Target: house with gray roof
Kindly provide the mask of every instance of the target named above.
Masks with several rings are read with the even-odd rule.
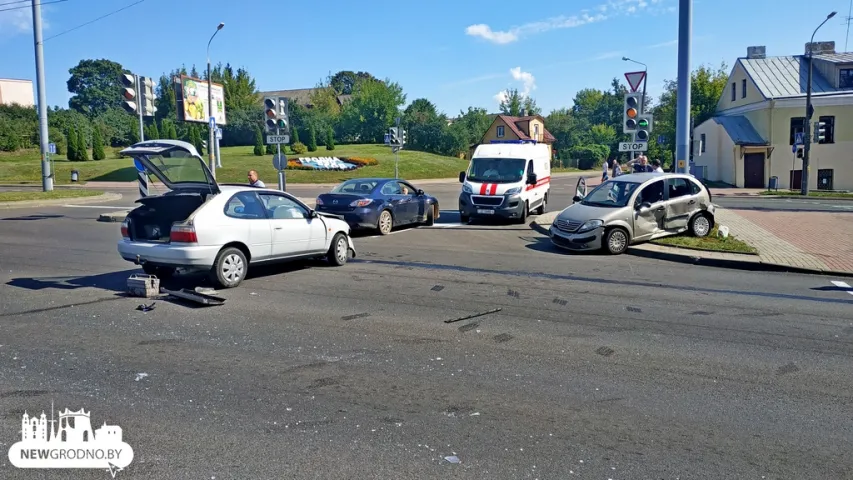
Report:
[[[306,88],[304,89],[297,89],[261,92],[258,94],[259,102],[263,102],[263,98],[266,96],[278,96],[288,98],[289,102],[294,103],[309,109],[314,107],[312,100],[311,102],[312,95],[320,89],[316,88]],[[337,95],[336,98],[339,105],[343,106],[346,102],[350,100],[351,95]]]
[[[732,69],[727,86],[718,102],[715,116],[693,128],[694,142],[701,139],[701,151],[694,151],[694,166],[704,169],[703,176],[709,180],[720,181],[745,188],[767,188],[771,177],[777,177],[779,189],[800,189],[802,174],[802,137],[811,134],[809,189],[826,190],[853,190],[853,53],[835,53],[835,42],[814,42],[805,46],[805,55],[767,57],[764,46],[747,48],[747,57],[738,58]],[[806,101],[810,48],[812,56],[812,125],[806,125]],[[821,122],[825,132],[824,138],[818,141],[814,137],[816,122]]]

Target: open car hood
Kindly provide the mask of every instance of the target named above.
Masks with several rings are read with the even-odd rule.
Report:
[[[193,145],[184,141],[174,140],[149,140],[137,143],[121,151],[121,156],[129,156],[134,158],[138,170],[140,165],[152,173],[171,190],[177,190],[190,188],[195,190],[202,189],[208,190],[212,193],[219,193],[219,187],[208,167]]]

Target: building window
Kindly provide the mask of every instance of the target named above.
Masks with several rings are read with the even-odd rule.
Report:
[[[853,88],[853,69],[841,69],[839,77],[839,88]]]
[[[539,126],[538,124],[534,124],[534,140],[539,141]]]
[[[824,140],[819,142],[821,144],[830,144],[834,143],[834,128],[835,116],[822,116],[817,120],[825,124],[825,131]]]
[[[504,130],[504,126],[498,126],[497,129],[497,137],[500,138],[504,137],[505,132]]]
[[[790,121],[790,132],[789,145],[794,145],[797,133],[805,133],[805,117],[793,117]]]
[[[741,98],[746,98],[747,79],[743,79],[741,83]]]
[[[706,150],[706,134],[702,133],[700,136],[701,146],[701,151],[703,154]]]
[[[736,86],[737,86],[736,82],[731,84],[731,101],[736,101],[737,98],[736,93]]]

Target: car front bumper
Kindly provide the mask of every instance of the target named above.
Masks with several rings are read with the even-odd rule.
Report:
[[[496,218],[509,219],[520,218],[523,212],[524,206],[524,202],[520,195],[514,195],[504,196],[500,204],[496,205],[475,205],[471,198],[473,194],[462,192],[459,197],[459,210],[462,215],[472,218]]]
[[[124,260],[138,264],[148,263],[156,266],[177,267],[187,267],[210,268],[214,265],[216,257],[222,246],[208,246],[164,244],[139,242],[124,240],[120,240],[117,245],[117,250]]]
[[[591,251],[601,249],[604,231],[603,227],[581,233],[571,233],[563,231],[553,225],[549,228],[549,235],[553,244],[561,248],[577,251]]]
[[[339,216],[354,229],[357,228],[376,228],[378,225],[380,210],[368,207],[357,208],[351,211],[347,211],[341,212],[326,208],[322,206],[319,206],[315,209],[319,212]]]

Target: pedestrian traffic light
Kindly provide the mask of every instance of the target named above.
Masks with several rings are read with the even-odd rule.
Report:
[[[125,73],[121,75],[121,82],[123,86],[122,95],[123,99],[122,106],[127,112],[134,114],[138,113],[140,107],[137,89],[137,79],[136,75],[129,73]]]
[[[814,143],[824,143],[826,138],[826,122],[814,122]]]
[[[274,133],[277,127],[278,112],[277,108],[278,104],[278,97],[265,97],[264,102],[265,128],[268,133]]]
[[[637,131],[638,124],[637,123],[639,114],[640,94],[638,93],[627,93],[624,98],[623,121],[623,133],[633,133]]]
[[[796,157],[802,159],[804,155],[804,148],[800,147],[798,149],[797,147],[797,152]]]
[[[391,127],[389,130],[390,138],[390,142],[388,142],[392,145],[396,145],[399,144],[398,129],[395,127]]]
[[[149,77],[139,77],[140,90],[139,95],[139,104],[142,109],[143,116],[150,117],[154,116],[157,110],[156,106],[155,84],[153,79]]]
[[[401,144],[402,145],[404,145],[406,143],[407,137],[407,131],[403,129],[402,131]]]
[[[637,130],[635,132],[636,140],[640,142],[647,142],[650,138],[650,134],[652,130],[652,115],[638,115],[636,119]]]

